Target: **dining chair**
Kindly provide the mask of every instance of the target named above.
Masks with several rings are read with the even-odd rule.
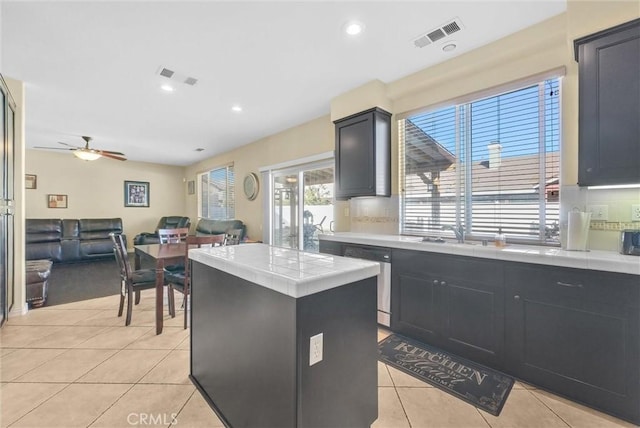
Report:
[[[184,242],[189,232],[189,228],[168,228],[166,229],[158,229],[158,233],[159,243],[162,244],[177,243]],[[179,271],[185,269],[182,261],[172,265],[165,266],[165,270],[172,271]],[[174,308],[170,301],[169,306],[170,313],[173,315]],[[136,304],[138,301],[136,299]]]
[[[178,243],[183,242],[187,236],[189,232],[189,228],[176,228],[172,229],[158,229],[159,244]]]
[[[121,287],[120,303],[119,304],[118,317],[122,316],[124,306],[125,296],[127,299],[127,310],[125,324],[126,326],[130,325],[131,320],[134,294],[136,294],[136,305],[139,301],[139,291],[147,289],[155,288],[156,282],[156,273],[155,269],[146,269],[132,270],[127,253],[124,240],[121,234],[111,233],[109,235],[113,244],[113,249],[118,265],[120,271]]]
[[[206,246],[221,246],[225,244],[226,234],[219,234],[217,235],[195,236],[187,236],[185,240],[186,244],[184,266],[182,270],[172,270],[174,271],[165,270],[165,282],[169,287],[168,291],[170,311],[171,316],[175,318],[175,311],[174,290],[181,292],[184,296],[183,304],[184,310],[184,328],[187,328],[188,297],[190,293],[190,265],[188,257],[188,251],[192,248],[200,248]]]
[[[242,234],[242,229],[231,229],[226,231],[224,244],[225,246],[232,245],[239,245]]]

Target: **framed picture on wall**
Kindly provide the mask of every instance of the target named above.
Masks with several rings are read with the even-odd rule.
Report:
[[[51,194],[47,195],[47,207],[50,208],[68,208],[68,202],[67,195],[57,194]]]
[[[32,174],[25,174],[25,188],[28,189],[36,189],[37,187],[37,176]]]
[[[124,181],[124,207],[150,207],[150,186],[149,182],[133,181]]]

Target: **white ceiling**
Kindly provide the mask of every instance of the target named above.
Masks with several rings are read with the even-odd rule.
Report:
[[[329,113],[331,98],[374,79],[390,82],[520,30],[566,10],[565,0],[477,1],[446,1],[380,2],[199,1],[127,2],[95,1],[58,2],[4,1],[1,5],[1,73],[26,82],[26,146],[59,146],[57,142],[82,145],[81,135],[92,135],[95,148],[124,152],[130,160],[179,165],[188,165]],[[464,30],[448,38],[457,41],[458,49],[444,54],[439,43],[420,49],[413,47],[412,39],[457,17],[463,22]],[[159,86],[170,81],[156,74],[161,66],[198,79],[197,86],[177,85],[174,93],[163,92]],[[350,18],[366,23],[366,31],[358,38],[347,37],[341,29]],[[231,106],[237,103],[245,109],[242,113],[231,112]]]

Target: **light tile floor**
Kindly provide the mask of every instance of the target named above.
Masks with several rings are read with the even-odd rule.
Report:
[[[183,329],[181,312],[173,319],[166,315],[163,335],[154,335],[154,295],[151,289],[143,293],[140,305],[134,307],[131,327],[124,327],[124,319],[116,316],[118,296],[37,309],[22,317],[12,317],[0,331],[0,427],[123,427],[134,426],[217,427],[223,426],[189,380],[189,332]],[[521,383],[516,383],[500,416],[495,417],[382,363],[378,363],[379,418],[372,427],[629,427],[633,425]],[[387,332],[379,330],[379,339],[386,337]]]

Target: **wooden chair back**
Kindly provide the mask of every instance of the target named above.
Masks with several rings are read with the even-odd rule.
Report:
[[[231,245],[237,245],[240,243],[240,239],[242,234],[242,230],[240,229],[231,229],[226,232],[224,245],[226,246]]]
[[[121,234],[117,234],[112,232],[109,235],[112,241],[114,254],[120,271],[121,281],[125,282],[131,278],[132,272],[125,246],[123,238]],[[124,295],[124,288],[122,292]]]
[[[189,228],[176,228],[174,229],[158,229],[158,235],[160,244],[177,243],[184,242],[187,237],[189,232]]]
[[[197,248],[201,248],[204,246],[220,246],[224,245],[226,236],[225,234],[219,234],[215,235],[191,236],[186,236],[185,271],[185,283],[189,283],[189,268],[190,266],[188,258],[188,253],[189,249]]]

